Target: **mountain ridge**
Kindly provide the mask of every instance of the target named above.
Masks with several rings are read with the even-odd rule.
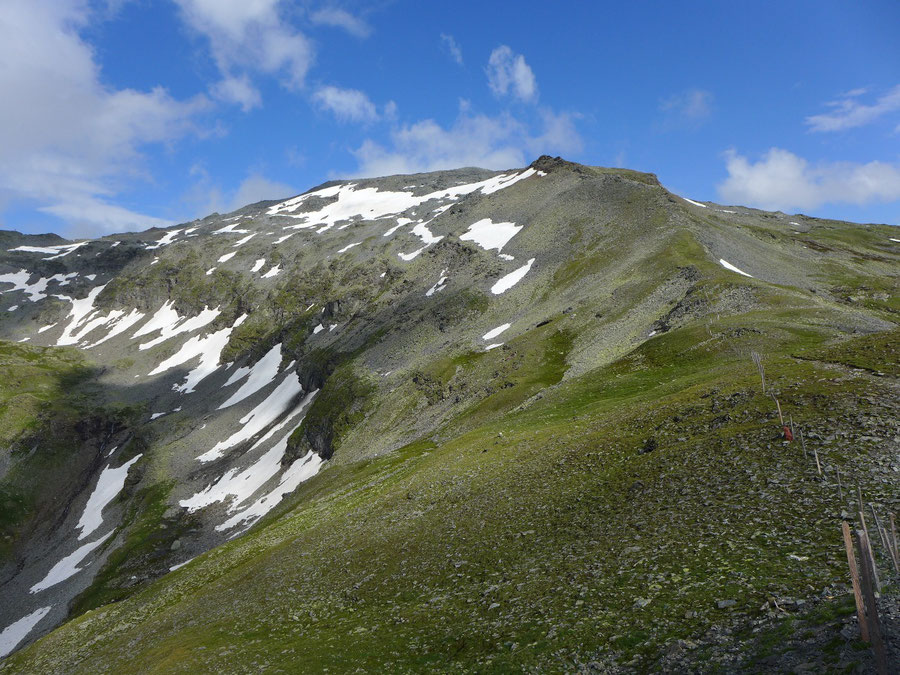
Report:
[[[505,508],[487,503],[478,476],[485,470],[511,490],[504,473],[519,471],[508,437],[529,449],[529,430],[552,446],[581,443],[583,419],[595,419],[614,467],[627,467],[622,449],[654,445],[660,428],[629,420],[634,432],[616,432],[617,406],[631,401],[655,420],[653,400],[689,410],[702,389],[733,388],[744,414],[761,403],[752,392],[750,350],[768,354],[784,373],[816,373],[828,359],[797,360],[794,354],[823,355],[857,332],[873,336],[873,369],[888,378],[876,387],[863,375],[844,387],[875,387],[883,409],[897,388],[888,349],[896,329],[896,250],[889,226],[855,225],[685,200],[665,190],[653,174],[580,165],[544,156],[525,168],[501,172],[471,169],[325,183],[288,200],[270,200],[161,230],[34,246],[45,251],[7,250],[0,257],[0,322],[9,373],[46,360],[46,403],[23,403],[15,388],[5,394],[23,427],[0,461],[0,478],[17,506],[3,525],[9,546],[0,576],[3,627],[50,605],[27,640],[72,616],[115,616],[143,598],[226,555],[237,554],[319,513],[323,526],[343,524],[355,559],[375,545],[348,514],[358,493],[367,494],[386,534],[404,526],[392,514],[408,512],[416,492],[388,508],[364,476],[371,470],[388,495],[404,491],[395,474],[433,494],[426,476],[433,472],[499,517]],[[54,566],[81,550],[75,526],[104,476],[132,461],[120,487],[97,512],[109,538],[84,555],[85,569],[34,593]],[[56,632],[1,668],[64,670],[70,647],[49,647]],[[894,503],[875,463],[860,469],[860,480],[885,504]],[[553,639],[521,661],[504,651],[506,666],[554,663]],[[553,503],[527,473],[528,521]],[[895,446],[883,414],[855,433]],[[57,375],[56,350],[69,350],[78,374],[76,387]],[[616,648],[630,659],[658,659],[650,638]],[[21,477],[40,467],[66,507]],[[307,588],[304,603],[343,616],[345,600],[335,604]],[[98,668],[99,650],[78,649],[73,670]],[[462,648],[472,664],[497,649],[474,641]],[[747,422],[721,421],[716,433],[747,435]],[[851,406],[838,386],[826,398],[845,417]],[[79,439],[79,450],[64,457],[41,448]],[[684,438],[731,453],[692,427]],[[331,658],[317,652],[292,663],[319,668]],[[451,493],[430,497],[473,518]],[[806,392],[795,409],[820,414],[819,403]],[[507,620],[502,632],[535,625],[533,617]],[[400,670],[435,667],[435,662],[398,660]],[[419,581],[428,587],[452,577],[436,570]],[[496,469],[474,469],[503,445]],[[765,446],[767,422],[760,422],[750,443]],[[391,660],[369,643],[369,666]],[[585,479],[566,470],[559,486]],[[525,465],[535,470],[540,456],[531,448]],[[852,349],[836,362],[864,362]],[[65,624],[60,632],[76,631],[90,618]],[[816,535],[815,546],[832,545],[834,536]],[[573,540],[548,547],[562,557]],[[799,466],[790,465],[801,485],[809,479]],[[56,418],[63,420],[54,435],[43,427]],[[447,467],[431,466],[430,453],[442,456]],[[647,451],[640,462],[658,462],[659,452]],[[179,568],[209,550],[208,561]],[[354,594],[334,579],[334,594]],[[430,648],[442,627],[430,623]],[[782,572],[787,588],[797,588],[791,573]],[[571,502],[573,524],[585,515]],[[676,434],[667,441],[688,452]],[[570,626],[562,640],[582,635]],[[390,615],[383,597],[374,604]],[[571,416],[573,430],[558,426]],[[809,509],[825,508],[817,496]]]

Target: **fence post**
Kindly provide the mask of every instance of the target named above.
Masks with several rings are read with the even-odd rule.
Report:
[[[865,532],[857,531],[861,558],[862,586],[867,612],[867,617],[869,621],[870,639],[875,657],[876,671],[881,675],[888,675],[887,658],[881,632],[877,605],[872,581],[876,576],[875,572],[874,561],[871,555],[871,545]]]
[[[846,553],[850,572],[852,589],[856,606],[861,638],[865,642],[869,642],[869,635],[866,618],[864,602],[860,587],[859,577],[849,525],[846,521],[842,521],[842,530]]]

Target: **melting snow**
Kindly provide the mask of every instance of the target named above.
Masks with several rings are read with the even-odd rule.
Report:
[[[221,457],[228,448],[250,439],[281,416],[285,412],[297,395],[302,392],[302,387],[295,373],[289,371],[282,381],[269,396],[240,420],[242,428],[223,441],[218,442],[212,449],[196,458],[202,462],[209,462]]]
[[[57,274],[47,278],[40,278],[33,284],[28,283],[31,273],[23,269],[16,273],[11,273],[0,275],[0,283],[3,282],[13,284],[13,288],[7,289],[1,292],[9,292],[21,290],[28,294],[31,301],[35,302],[48,296],[45,292],[49,283],[55,281],[61,286],[69,284],[71,279],[78,276],[78,272],[65,275],[61,274]]]
[[[57,342],[57,346],[63,346],[76,344],[79,337],[73,337],[72,333],[88,316],[92,311],[94,302],[97,296],[105,287],[105,285],[95,287],[89,292],[86,298],[75,300],[67,296],[55,296],[69,301],[73,304],[68,316],[71,320],[64,330]]]
[[[226,262],[232,258],[236,255],[236,252],[230,252],[219,257],[217,261],[218,263],[222,263]]]
[[[128,315],[124,315],[124,312],[117,310],[112,311],[103,323],[111,323],[111,330],[107,335],[93,343],[85,347],[89,349],[97,346],[126,331],[141,320],[145,315],[134,308]],[[79,340],[89,332],[86,326],[75,338]]]
[[[320,323],[313,329],[313,333],[314,335],[324,330],[324,326]]]
[[[43,260],[52,260],[66,256],[81,247],[87,245],[90,241],[84,241],[71,244],[43,247],[22,246],[10,249],[10,252],[25,252],[51,254],[50,257],[43,258]]]
[[[244,237],[233,244],[233,247],[237,248],[245,244],[253,238],[257,233],[252,233],[245,237]]]
[[[303,482],[311,478],[317,474],[323,462],[320,456],[310,450],[304,457],[296,460],[282,475],[278,486],[246,508],[215,528],[218,531],[226,531],[242,523],[248,523],[248,527],[257,521],[278,504],[285,495],[291,493]]]
[[[741,270],[723,259],[719,259],[719,263],[725,268],[742,275],[748,277],[753,278],[751,275]]]
[[[495,343],[487,346],[486,345],[485,351],[489,351],[494,349],[503,345],[505,343]]]
[[[293,232],[282,236],[274,242],[274,246],[282,243],[291,237],[294,236],[295,232]]]
[[[180,229],[176,229],[166,233],[164,236],[153,245],[149,245],[145,247],[148,250],[153,250],[158,249],[163,246],[173,243],[174,239],[181,231]]]
[[[707,205],[698,202],[687,198],[682,197],[684,200],[692,204],[702,208],[708,208]]]
[[[436,292],[442,291],[446,287],[445,283],[448,278],[446,275],[447,270],[445,269],[441,271],[441,275],[439,279],[426,293],[426,297],[430,297]]]
[[[4,657],[13,651],[13,650],[50,611],[51,607],[49,606],[38,609],[14,622],[5,628],[0,633],[0,658]]]
[[[259,271],[264,265],[265,264],[265,260],[264,258],[262,259],[257,259],[250,271],[252,272],[250,273],[255,273]]]
[[[249,378],[229,399],[219,406],[219,410],[229,407],[249,397],[273,381],[277,375],[282,358],[281,343],[275,346],[249,370]]]
[[[466,240],[473,241],[486,250],[495,249],[499,252],[523,227],[510,222],[501,222],[495,223],[487,218],[473,223],[464,234],[460,236],[460,240]]]
[[[107,540],[113,534],[114,530],[95,541],[83,545],[67,556],[63,558],[52,567],[43,580],[31,587],[30,593],[36,593],[53,586],[69,578],[83,569],[77,566],[95,549]]]
[[[190,332],[204,327],[216,319],[222,311],[218,308],[212,309],[205,307],[197,316],[185,319],[178,314],[173,308],[174,301],[167,301],[144,326],[139,329],[131,338],[135,338],[150,334],[158,330],[160,331],[160,336],[138,346],[140,350],[146,350],[171,338],[181,333]]]
[[[523,266],[499,279],[491,288],[491,292],[496,295],[502,294],[523,279],[530,270],[536,258],[532,258]]]
[[[217,268],[218,267],[214,266],[206,271],[206,275],[208,276],[212,274]]]
[[[12,312],[18,309],[18,305],[14,305],[10,307],[9,307],[7,311]]]
[[[498,327],[487,332],[486,334],[481,337],[485,340],[490,340],[498,336],[510,328],[511,324],[507,323]]]
[[[892,238],[888,238],[893,242],[900,243],[900,239]]]
[[[147,375],[152,376],[188,362],[199,356],[200,360],[199,364],[187,374],[184,382],[180,385],[173,385],[174,390],[187,394],[192,393],[199,382],[216,370],[222,350],[226,345],[233,329],[241,324],[248,316],[243,315],[235,321],[233,326],[227,327],[203,337],[195,336],[184,343],[177,353],[162,362],[152,371]]]
[[[180,506],[187,508],[190,513],[212,504],[233,498],[227,509],[232,513],[240,504],[248,499],[267,482],[277,474],[280,469],[289,438],[304,419],[296,419],[305,409],[317,392],[314,391],[304,397],[298,406],[279,424],[274,427],[250,448],[249,453],[261,446],[290,423],[289,430],[267,451],[255,461],[243,470],[233,467],[217,480],[188,499],[179,501]]]
[[[109,465],[103,470],[93,492],[90,496],[76,528],[82,530],[78,538],[79,542],[98,529],[103,523],[102,510],[117,496],[124,486],[129,468],[143,455],[139,454],[121,466],[114,469]]]
[[[396,225],[388,229],[382,236],[387,237],[403,226],[413,222],[413,220],[408,218],[402,217],[398,217]]]
[[[38,333],[42,333],[52,328],[58,324],[56,323],[41,327],[38,331]]]
[[[237,225],[236,223],[233,223],[213,232],[213,234],[248,234],[249,230],[236,229]]]
[[[340,254],[345,252],[356,246],[360,245],[363,242],[356,242],[348,245],[340,249],[337,253]]]
[[[280,264],[273,267],[260,277],[264,279],[267,278],[272,278],[276,276],[280,273],[281,269]]]

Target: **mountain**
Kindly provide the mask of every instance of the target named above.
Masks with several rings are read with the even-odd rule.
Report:
[[[539,158],[529,168],[498,172],[474,169],[327,183],[295,198],[259,203],[171,228],[83,241],[0,234],[0,373],[0,631],[1,672],[304,672],[716,670],[868,667],[870,656],[856,641],[840,517],[858,512],[856,488],[882,517],[898,509],[900,469],[898,402],[898,230],[884,225],[859,225],[688,200],[668,192],[652,174]],[[797,440],[785,442],[781,414]],[[884,550],[876,550],[884,576],[889,574]]]

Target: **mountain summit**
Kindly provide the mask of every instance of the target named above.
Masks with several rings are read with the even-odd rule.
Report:
[[[266,201],[171,228],[78,241],[0,232],[0,441],[0,655],[0,672],[284,672],[668,669],[792,667],[792,661],[841,666],[868,662],[840,633],[854,611],[840,531],[841,513],[858,511],[856,488],[883,513],[898,509],[898,234],[889,226],[852,224],[693,201],[668,192],[652,174],[582,165],[544,156],[526,168],[499,172],[476,168],[328,183],[285,201]],[[790,611],[797,656],[770,653]]]

